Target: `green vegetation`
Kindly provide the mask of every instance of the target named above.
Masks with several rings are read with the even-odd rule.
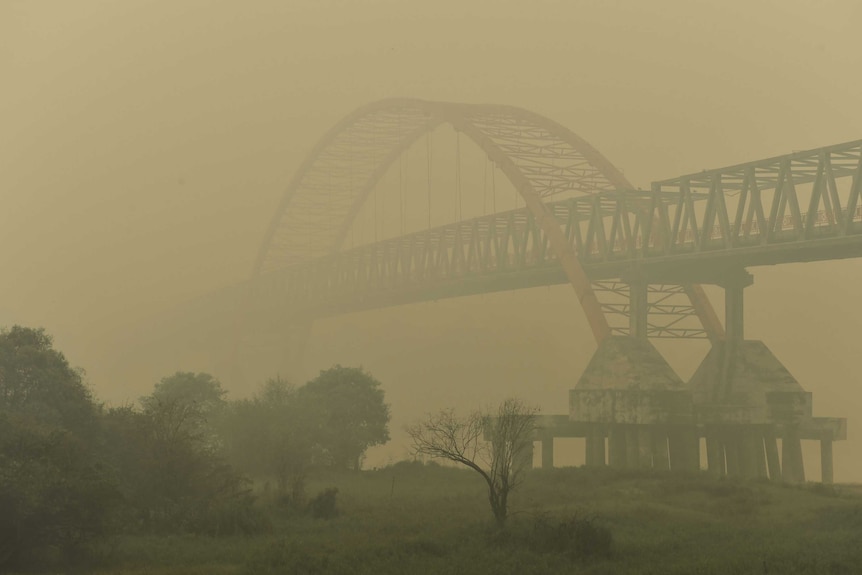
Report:
[[[150,573],[311,574],[518,574],[572,573],[598,575],[848,574],[857,573],[862,557],[858,541],[862,525],[862,498],[847,488],[795,487],[759,482],[717,480],[706,475],[674,476],[669,474],[573,468],[531,471],[519,491],[512,494],[512,514],[505,530],[499,532],[488,514],[485,483],[474,471],[404,461],[376,472],[311,474],[307,485],[311,493],[337,487],[339,515],[325,521],[281,507],[274,495],[259,491],[258,503],[273,519],[273,532],[255,537],[121,536],[115,540],[102,575]]]
[[[16,327],[0,333],[0,572],[92,572],[104,574],[415,574],[462,573],[472,575],[561,573],[598,574],[852,574],[862,565],[862,494],[852,486],[789,485],[655,472],[575,468],[525,471],[520,489],[508,492],[507,522],[492,521],[487,511],[489,481],[475,470],[404,461],[381,470],[361,471],[354,468],[368,446],[386,440],[389,414],[379,383],[361,370],[336,367],[300,388],[279,380],[269,381],[250,400],[230,401],[218,381],[207,375],[180,372],[162,380],[140,404],[109,409],[96,403],[83,381],[43,331]],[[508,436],[511,465],[518,466],[519,432]],[[478,426],[465,435],[478,440]],[[521,410],[513,423],[526,421]]]
[[[273,476],[279,481],[274,503],[295,513],[331,518],[337,516],[336,490],[327,491],[306,504],[304,492],[306,469],[355,471],[367,447],[388,440],[389,413],[379,382],[360,369],[335,366],[298,389],[280,381],[268,382],[253,400],[229,402],[220,382],[208,374],[180,372],[162,379],[139,404],[108,408],[98,403],[84,383],[82,371],[71,368],[45,331],[17,326],[0,332],[0,571],[90,567],[106,556],[106,545],[118,536],[153,537],[254,535],[272,532],[273,523],[265,505],[256,505],[250,475]]]

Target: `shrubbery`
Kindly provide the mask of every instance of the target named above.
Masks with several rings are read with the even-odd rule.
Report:
[[[100,436],[98,408],[82,381],[81,373],[70,368],[62,354],[53,349],[51,338],[41,331],[17,327],[0,333],[0,571],[54,558],[67,564],[81,560],[93,539],[107,532],[109,513],[119,500],[115,476],[97,449]]]
[[[340,514],[337,505],[337,500],[338,488],[326,488],[322,491],[309,502],[308,509],[312,517],[316,519],[331,519],[336,517]]]
[[[560,520],[553,521],[543,517],[536,520],[525,538],[531,548],[545,552],[561,553],[578,560],[601,557],[606,558],[612,556],[613,546],[613,537],[611,531],[598,523],[596,517],[574,514]]]

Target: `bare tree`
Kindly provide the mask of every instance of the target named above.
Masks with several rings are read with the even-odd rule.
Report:
[[[508,512],[508,496],[520,483],[525,470],[531,466],[532,438],[538,410],[513,397],[503,401],[493,414],[475,411],[464,417],[458,417],[451,408],[429,416],[425,421],[406,428],[412,439],[415,453],[437,458],[444,458],[466,466],[480,474],[487,484],[489,500],[495,520],[501,528],[505,523]]]

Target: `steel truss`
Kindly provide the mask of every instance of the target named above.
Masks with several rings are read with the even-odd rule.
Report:
[[[708,261],[707,270],[717,268],[708,262],[731,262],[734,266],[862,255],[862,206],[859,201],[862,178],[862,140],[654,183],[651,190],[608,191],[545,203],[592,282],[613,334],[628,333],[628,284],[631,273],[642,273],[650,283],[648,333],[652,337],[707,337],[684,281],[710,279],[707,271],[688,277],[685,270],[697,268],[696,261]],[[459,222],[312,259],[277,272],[259,276],[262,299],[313,315],[330,313],[495,290],[567,282],[546,230],[526,207]]]
[[[361,301],[387,301],[386,292],[369,293],[375,281],[381,281],[380,289],[409,282],[454,280],[468,273],[490,274],[492,270],[525,270],[528,263],[545,263],[552,275],[560,270],[575,289],[596,338],[601,339],[611,333],[605,310],[583,269],[573,241],[577,234],[563,233],[556,212],[559,202],[592,195],[609,197],[631,186],[617,169],[585,141],[559,124],[525,110],[504,106],[471,105],[402,99],[381,101],[357,110],[331,129],[316,146],[291,183],[278,208],[260,250],[252,280],[263,291],[277,283],[290,290],[281,296],[298,305],[303,301],[314,307],[319,305],[303,297],[311,291],[316,303],[331,289],[317,290],[316,286],[329,286],[345,298],[346,285],[365,286]],[[355,250],[340,251],[350,226],[375,185],[405,149],[441,124],[446,122],[478,144],[502,170],[526,202],[526,209],[474,220],[469,228],[454,224]],[[720,337],[721,328],[706,297],[694,285],[673,292],[687,298],[711,337]],[[511,279],[481,289],[504,289],[504,284],[517,287],[519,279]],[[332,276],[346,283],[336,289]],[[446,293],[459,291],[451,285]],[[338,309],[350,309],[345,302]]]

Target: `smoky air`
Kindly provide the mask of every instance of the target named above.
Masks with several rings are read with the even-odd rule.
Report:
[[[824,2],[491,2],[303,1],[124,3],[7,0],[0,4],[0,187],[2,199],[0,334],[0,572],[309,573],[854,573],[859,563],[860,466],[856,433],[862,401],[856,385],[862,214],[862,115],[858,108],[861,6],[850,0]]]

